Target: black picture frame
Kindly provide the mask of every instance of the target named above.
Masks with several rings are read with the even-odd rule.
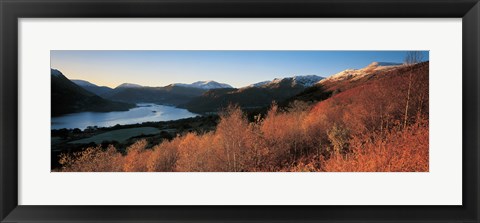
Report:
[[[330,222],[479,222],[479,142],[479,101],[480,5],[477,0],[284,0],[145,0],[141,1],[129,0],[108,1],[80,0],[0,0],[1,23],[0,28],[1,43],[0,62],[1,71],[0,80],[0,180],[0,222],[188,222]],[[297,17],[374,18],[462,18],[463,70],[462,79],[463,139],[463,205],[459,206],[41,206],[32,206],[18,205],[18,100],[18,18],[75,18],[77,17],[94,18],[170,17],[201,17],[224,18],[230,17],[287,18]]]

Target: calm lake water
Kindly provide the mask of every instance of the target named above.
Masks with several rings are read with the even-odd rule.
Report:
[[[137,107],[133,108],[128,111],[104,112],[86,112],[74,113],[56,117],[52,117],[51,122],[51,129],[74,128],[84,129],[89,126],[108,127],[118,124],[122,125],[129,124],[133,124],[154,121],[165,121],[174,120],[198,116],[198,114],[192,113],[185,109],[178,108],[171,106],[160,105],[147,103],[137,104]]]

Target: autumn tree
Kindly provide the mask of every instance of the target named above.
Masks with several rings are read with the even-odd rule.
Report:
[[[144,172],[148,171],[146,163],[147,158],[151,153],[151,151],[145,151],[145,149],[147,145],[147,140],[143,139],[136,142],[127,148],[127,154],[124,158],[124,163],[123,168],[125,172]]]
[[[405,128],[407,124],[408,116],[409,105],[410,101],[412,85],[413,80],[412,77],[414,72],[413,71],[413,67],[414,65],[423,61],[423,56],[422,52],[418,51],[408,51],[406,55],[405,60],[404,62],[408,69],[409,75],[408,87],[406,101],[405,109],[404,122],[403,127]]]
[[[176,164],[179,157],[178,150],[178,145],[174,142],[170,142],[168,141],[153,147],[153,151],[146,161],[147,168],[149,172],[171,172],[175,170]]]
[[[249,124],[247,119],[238,105],[230,105],[220,114],[220,121],[215,132],[224,150],[225,156],[226,156],[227,170],[235,172],[242,171],[243,167],[243,163],[245,158],[246,146],[246,137],[248,133],[249,128]]]

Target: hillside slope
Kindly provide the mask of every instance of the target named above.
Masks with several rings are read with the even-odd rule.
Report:
[[[110,101],[102,98],[92,93],[77,85],[65,77],[59,70],[51,69],[51,100],[52,104],[51,107],[52,111],[51,112],[52,116],[57,116],[70,113],[89,111],[98,112],[121,111],[128,110],[136,105],[126,103]]]
[[[288,104],[287,102],[291,102],[296,100],[308,102],[312,102],[324,100],[334,95],[345,91],[352,88],[366,84],[372,81],[388,78],[392,78],[396,76],[403,75],[410,69],[416,70],[421,69],[428,69],[429,62],[425,62],[417,64],[410,68],[396,63],[384,63],[374,62],[364,68],[355,70],[351,69],[340,72],[322,80],[321,80],[311,87],[306,89],[293,97],[289,98],[284,104]]]
[[[99,86],[84,80],[70,80],[74,83],[88,91],[93,93],[99,96],[102,96],[111,92],[112,92],[113,89],[109,87],[105,86]]]

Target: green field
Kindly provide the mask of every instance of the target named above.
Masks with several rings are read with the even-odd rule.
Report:
[[[60,142],[66,141],[60,137],[51,137],[51,143],[52,145],[62,143]]]
[[[132,137],[143,135],[147,135],[158,134],[160,133],[160,130],[156,128],[152,127],[140,127],[138,128],[134,128],[115,130],[99,134],[91,137],[70,142],[68,143],[77,144],[86,144],[92,142],[99,144],[103,142],[104,141],[116,141],[122,143]]]

